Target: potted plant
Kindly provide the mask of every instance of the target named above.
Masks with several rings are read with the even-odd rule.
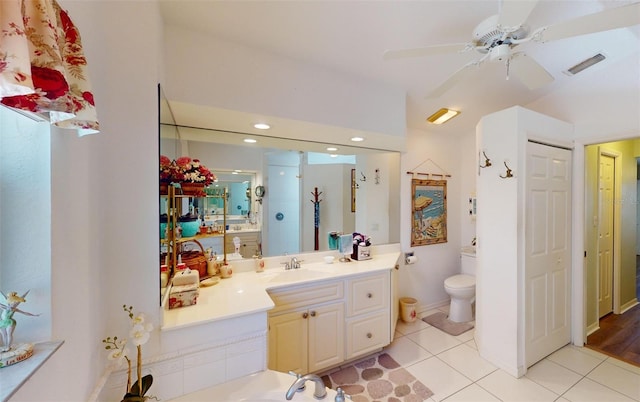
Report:
[[[160,158],[160,179],[161,189],[163,184],[168,185],[172,183],[180,185],[183,194],[192,195],[200,195],[204,194],[204,187],[209,185],[216,180],[216,176],[205,166],[197,159],[192,159],[187,156],[183,156],[173,161],[163,155]]]
[[[147,319],[143,313],[135,314],[132,306],[123,305],[123,309],[127,314],[131,321],[130,339],[135,347],[137,380],[132,384],[132,364],[133,357],[130,356],[126,338],[108,337],[102,340],[105,348],[109,353],[109,359],[119,363],[124,360],[127,364],[127,381],[126,390],[122,402],[139,402],[157,398],[145,395],[153,383],[153,378],[150,373],[142,377],[142,346],[150,339],[150,334],[153,330],[153,326]]]

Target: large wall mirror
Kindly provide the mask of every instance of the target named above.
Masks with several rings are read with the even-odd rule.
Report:
[[[253,133],[197,127],[197,123],[176,120],[172,114],[171,102],[167,102],[161,91],[160,154],[172,159],[184,156],[199,160],[218,177],[212,188],[226,187],[228,196],[225,209],[220,205],[198,205],[197,199],[193,201],[207,223],[224,213],[227,224],[226,244],[229,248],[235,237],[240,238],[242,245],[239,253],[242,258],[250,258],[257,253],[267,256],[292,255],[297,253],[329,250],[330,233],[363,233],[371,236],[374,245],[400,242],[399,225],[399,185],[400,153],[378,149],[340,145],[316,141],[302,141]],[[222,254],[225,246],[220,239],[200,239],[204,246]]]

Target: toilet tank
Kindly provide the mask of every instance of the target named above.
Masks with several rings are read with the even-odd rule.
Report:
[[[475,276],[476,270],[476,250],[475,246],[466,246],[461,249],[461,273]]]

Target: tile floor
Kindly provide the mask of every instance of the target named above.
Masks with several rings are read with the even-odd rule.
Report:
[[[458,336],[451,336],[418,319],[415,323],[407,324],[400,321],[397,326],[395,340],[385,351],[435,393],[429,401],[461,402],[466,401],[557,401],[561,402],[616,401],[640,401],[640,368],[626,363],[589,349],[569,345],[557,351],[530,368],[525,376],[517,379],[480,357],[473,336],[473,329]],[[421,319],[439,310],[430,310],[420,314]],[[448,306],[440,310],[447,312]]]

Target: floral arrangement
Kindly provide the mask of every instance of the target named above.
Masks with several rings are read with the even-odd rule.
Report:
[[[133,385],[131,384],[132,372],[132,360],[129,349],[127,347],[127,339],[121,339],[116,336],[107,338],[102,340],[105,345],[105,349],[109,351],[109,359],[118,363],[126,360],[128,367],[128,375],[126,392],[121,402],[144,401],[152,397],[144,396],[153,383],[153,378],[151,374],[142,377],[142,346],[150,339],[150,333],[153,329],[153,325],[147,321],[146,316],[142,313],[135,315],[132,306],[123,305],[123,309],[128,315],[131,321],[131,329],[129,335],[131,342],[135,345],[137,354],[136,366],[137,370],[137,380]]]
[[[186,182],[195,183],[203,183],[206,187],[217,180],[216,176],[205,166],[197,159],[191,159],[190,157],[184,156],[172,161],[167,157],[161,154],[160,159],[160,183],[182,183]]]

